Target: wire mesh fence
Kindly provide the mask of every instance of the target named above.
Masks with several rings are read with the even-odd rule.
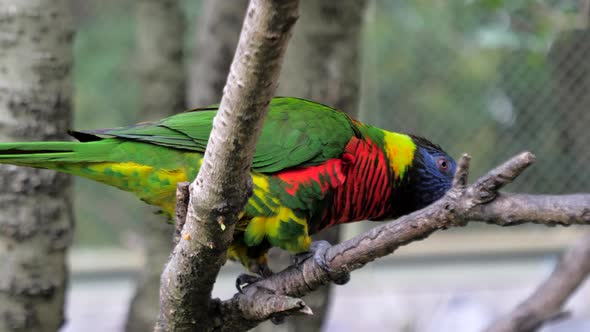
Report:
[[[361,119],[389,129],[410,132],[427,137],[440,144],[455,156],[468,151],[473,157],[473,177],[478,175],[520,151],[529,150],[537,154],[538,162],[509,189],[522,191],[555,193],[590,191],[590,128],[590,50],[589,1],[484,1],[400,1],[376,0],[368,10],[363,48],[363,99],[361,109]]]

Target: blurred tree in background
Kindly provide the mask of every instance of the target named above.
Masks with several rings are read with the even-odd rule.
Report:
[[[220,100],[237,44],[244,16],[248,4],[247,0],[220,1],[214,0],[203,0],[201,7],[201,14],[194,24],[196,28],[196,38],[192,37],[196,42],[190,57],[191,61],[189,66],[190,73],[188,94],[189,104],[193,107],[200,107],[220,102]]]
[[[137,75],[139,86],[139,112],[136,122],[154,121],[186,110],[186,73],[184,63],[184,36],[185,18],[178,0],[144,0],[135,2],[136,24],[135,28]],[[145,260],[137,282],[137,286],[129,310],[126,328],[127,332],[148,331],[152,329],[159,311],[159,290],[161,273],[172,249],[172,237],[174,229],[161,214],[156,214],[153,207],[143,206],[145,213],[140,225],[136,226]]]

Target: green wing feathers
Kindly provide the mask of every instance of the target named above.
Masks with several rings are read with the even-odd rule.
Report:
[[[267,118],[257,145],[253,161],[253,169],[260,172],[275,172],[292,167],[298,167],[316,165],[341,155],[346,145],[355,134],[351,125],[351,121],[348,116],[327,106],[301,99],[291,98],[275,98],[270,104],[271,109]]]
[[[253,170],[264,173],[276,172],[290,167],[315,165],[320,164],[329,159],[340,156],[346,144],[355,135],[349,117],[327,106],[301,99],[281,97],[273,99],[253,159]],[[78,132],[73,135],[97,135],[96,140],[100,137],[115,137],[149,143],[156,145],[196,152],[203,153],[207,144],[216,110],[208,108],[181,113],[162,120],[156,123],[147,123],[129,127]]]

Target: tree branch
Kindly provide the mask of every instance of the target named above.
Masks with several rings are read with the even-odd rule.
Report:
[[[186,221],[180,238],[162,275],[160,298],[160,312],[155,331],[208,331],[213,324],[214,316],[208,315],[211,304],[211,292],[221,266],[225,263],[227,250],[233,238],[234,226],[252,190],[252,186],[249,171],[256,144],[270,100],[275,93],[282,60],[292,27],[297,19],[297,0],[252,0],[249,5],[234,59],[232,63],[219,110],[213,122],[213,128],[198,176],[190,187],[190,197]]]
[[[454,226],[464,226],[470,221],[481,221],[505,226],[533,222],[551,225],[590,224],[590,194],[567,195],[555,196],[498,193],[499,189],[511,182],[527,168],[536,159],[531,153],[525,152],[511,159],[490,172],[471,185],[467,186],[469,163],[469,156],[464,155],[459,162],[452,189],[441,199],[430,206],[377,227],[363,234],[330,248],[326,254],[328,266],[335,272],[346,272],[358,269],[377,258],[390,254],[403,245],[426,238],[435,231]],[[328,283],[330,279],[326,272],[312,259],[307,259],[299,265],[290,267],[270,277],[248,286],[242,294],[236,294],[232,299],[216,302],[210,314],[219,317],[215,328],[220,331],[245,331],[255,326],[262,321],[286,312],[273,311],[272,306],[282,299],[300,297]],[[269,294],[280,297],[271,305],[268,300]]]
[[[568,315],[560,309],[566,301],[590,273],[590,232],[583,236],[563,254],[550,276],[525,300],[521,303],[510,313],[494,322],[485,332],[534,332],[546,322],[562,318]]]
[[[175,220],[174,222],[175,226],[175,230],[173,240],[174,247],[178,244],[182,235],[182,231],[186,221],[189,205],[190,194],[189,190],[190,182],[181,182],[177,184],[176,195]]]

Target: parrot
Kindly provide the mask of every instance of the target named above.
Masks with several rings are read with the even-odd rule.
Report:
[[[294,254],[310,252],[311,235],[337,225],[364,220],[390,220],[425,207],[442,197],[451,186],[456,166],[455,161],[439,146],[422,137],[384,130],[358,121],[344,113],[320,103],[293,97],[274,97],[269,104],[269,110],[257,144],[250,169],[253,191],[237,221],[232,242],[226,255],[232,260],[239,261],[249,272],[262,276],[269,274],[267,251],[272,247],[278,247]],[[78,141],[0,143],[0,163],[54,170],[94,180],[134,194],[146,203],[156,206],[170,219],[175,213],[177,183],[195,180],[201,166],[218,105],[186,111],[157,121],[116,128],[67,132]]]

